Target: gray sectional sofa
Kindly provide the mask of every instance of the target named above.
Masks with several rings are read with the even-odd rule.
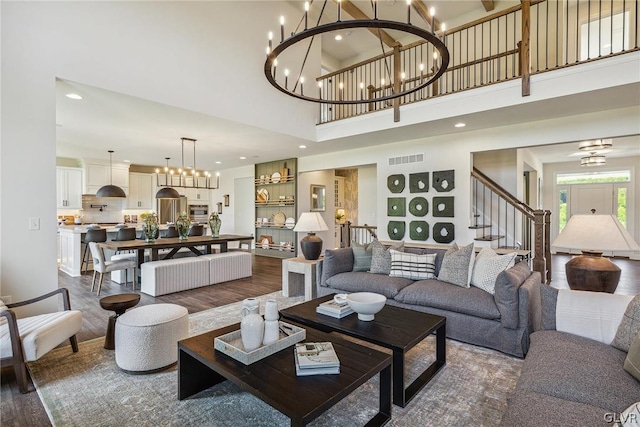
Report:
[[[446,331],[447,337],[472,344],[490,348],[519,357],[524,357],[529,348],[529,336],[533,331],[532,304],[536,304],[535,296],[539,296],[539,289],[541,281],[539,273],[531,271],[526,263],[522,262],[507,270],[500,273],[496,281],[495,296],[476,287],[464,288],[434,279],[414,281],[409,279],[365,272],[353,271],[354,259],[352,248],[345,248],[333,250],[326,250],[323,263],[318,267],[317,294],[321,296],[333,293],[374,292],[387,296],[387,304],[443,316],[447,319]],[[446,249],[404,247],[404,251],[420,254],[436,253],[435,272],[437,278]]]

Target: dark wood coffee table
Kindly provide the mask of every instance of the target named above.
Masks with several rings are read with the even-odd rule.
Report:
[[[375,315],[375,320],[368,322],[360,321],[355,313],[340,319],[316,313],[316,307],[321,303],[334,298],[332,294],[281,310],[282,317],[327,332],[338,332],[391,349],[393,353],[393,403],[403,408],[434,376],[446,363],[446,318],[421,312],[388,305]],[[405,353],[435,331],[436,335],[436,360],[417,378],[405,388],[404,377]]]
[[[247,391],[290,418],[292,426],[304,426],[341,400],[378,373],[380,373],[380,385],[379,412],[368,422],[366,426],[381,426],[387,423],[391,416],[391,355],[349,342],[337,336],[324,333],[310,328],[306,329],[306,342],[332,341],[340,361],[340,374],[297,377],[292,346],[250,365],[246,365],[214,349],[214,338],[239,329],[239,323],[227,327],[183,340],[178,342],[178,398],[182,400],[225,380],[231,381],[243,390]]]

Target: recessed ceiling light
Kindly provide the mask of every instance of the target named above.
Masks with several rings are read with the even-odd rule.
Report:
[[[338,41],[342,40],[342,35],[338,34],[335,36],[335,40]]]
[[[84,98],[80,95],[75,93],[69,93],[65,95],[71,99],[77,100],[81,100]]]
[[[457,128],[461,128],[466,126],[466,124],[464,123],[459,122],[461,123],[456,123],[454,126]]]
[[[240,158],[241,160],[245,160],[247,158],[245,156],[241,156]]]
[[[124,163],[131,163],[131,161],[129,160],[123,160]]]
[[[307,148],[306,145],[300,145],[299,147],[300,149],[304,149]]]
[[[216,161],[215,164],[221,164],[221,161]]]

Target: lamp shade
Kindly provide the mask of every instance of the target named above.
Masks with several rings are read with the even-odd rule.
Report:
[[[176,199],[180,198],[180,195],[178,191],[173,188],[169,187],[161,187],[157,192],[155,196],[156,199]]]
[[[640,251],[640,247],[634,240],[630,234],[619,221],[615,215],[606,215],[587,214],[583,215],[572,215],[563,230],[553,242],[552,247],[561,248],[583,250],[616,251]]]
[[[329,229],[323,218],[321,214],[317,212],[303,212],[293,230],[297,232],[312,232],[325,231],[329,230]]]
[[[302,213],[296,225],[293,230],[297,232],[307,232],[309,234],[302,238],[300,242],[300,248],[306,260],[317,260],[321,254],[322,248],[322,239],[315,234],[315,232],[329,230],[321,214],[316,212],[307,212]]]
[[[101,197],[122,198],[127,198],[126,194],[123,189],[117,186],[113,185],[105,185],[98,189],[96,193],[96,197]]]

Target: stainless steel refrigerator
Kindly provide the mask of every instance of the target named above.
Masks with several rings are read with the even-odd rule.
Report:
[[[167,222],[171,222],[175,223],[178,215],[182,212],[188,212],[187,197],[183,196],[178,199],[157,199],[157,209],[159,221],[160,224],[166,224]]]

